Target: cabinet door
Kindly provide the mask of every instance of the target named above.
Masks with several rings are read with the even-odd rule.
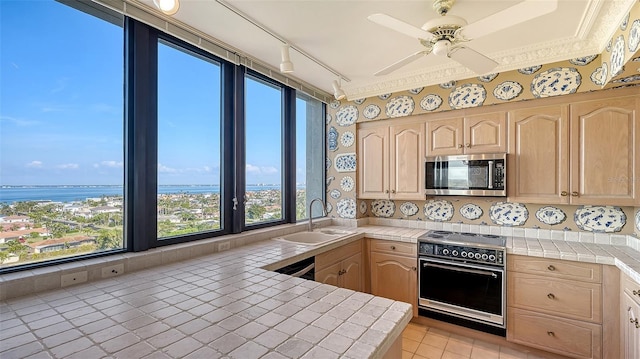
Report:
[[[507,168],[508,174],[507,191],[510,200],[529,203],[560,204],[569,204],[569,157],[568,110],[567,106],[557,106],[516,110],[509,113],[509,152]]]
[[[427,156],[450,155],[463,154],[464,150],[463,143],[463,132],[462,128],[463,120],[459,118],[453,119],[428,121],[426,124],[427,146]]]
[[[628,293],[623,292],[622,297],[622,317],[621,315],[623,330],[623,334],[622,338],[623,342],[624,354],[624,359],[640,358],[640,323],[640,304],[634,301]]]
[[[591,204],[629,206],[640,203],[640,197],[637,192],[637,184],[640,172],[635,164],[639,151],[640,140],[634,141],[640,135],[638,113],[640,109],[640,97],[629,97],[625,98],[611,99],[584,102],[571,105],[571,204]]]
[[[339,281],[341,266],[341,262],[338,262],[325,268],[315,273],[315,281],[321,283],[328,284],[336,286],[339,286]]]
[[[390,179],[391,199],[400,199],[404,200],[415,199],[417,200],[424,199],[424,135],[425,127],[423,123],[393,126],[390,127],[390,170],[389,175]]]
[[[384,297],[395,300],[410,303],[413,307],[414,316],[417,316],[417,259],[415,258],[372,252],[371,252],[371,290],[373,295]]]
[[[389,198],[389,193],[388,177],[389,169],[388,156],[389,152],[388,127],[379,127],[381,128],[364,129],[358,130],[358,192],[359,198],[366,199],[372,199]]]
[[[464,151],[466,154],[479,153],[498,153],[507,151],[506,140],[506,112],[497,112],[464,117]]]
[[[362,253],[360,252],[342,261],[340,280],[340,287],[357,291],[362,291],[362,273],[363,269],[362,260]]]

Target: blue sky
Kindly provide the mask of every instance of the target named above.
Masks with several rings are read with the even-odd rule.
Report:
[[[50,0],[28,1],[0,0],[0,185],[47,184],[121,184],[123,180],[123,37],[121,28]],[[159,52],[159,184],[219,184],[220,148],[219,135],[219,73],[216,65],[161,45]],[[280,127],[274,124],[280,117],[280,93],[262,84],[248,80],[247,120],[251,129],[247,132],[247,183],[281,183]],[[298,113],[304,117],[304,109],[299,108]]]

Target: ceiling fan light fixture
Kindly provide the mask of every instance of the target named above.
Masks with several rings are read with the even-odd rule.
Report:
[[[449,52],[451,44],[451,42],[447,40],[438,40],[433,46],[432,51],[435,55],[442,56],[447,56]]]
[[[336,100],[341,100],[346,98],[346,94],[344,90],[342,89],[340,84],[337,79],[332,82],[332,86],[334,91],[334,96]]]
[[[174,15],[178,10],[180,5],[179,0],[153,0],[154,5],[161,11],[165,14],[168,15]]]
[[[287,44],[283,44],[281,48],[281,56],[280,71],[283,73],[290,73],[294,72],[294,66],[290,58],[290,46]]]

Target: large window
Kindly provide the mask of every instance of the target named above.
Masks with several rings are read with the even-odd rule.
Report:
[[[0,61],[2,74],[0,78],[0,210],[0,268],[123,248],[123,34],[122,21],[117,15],[101,12],[99,18],[54,1],[2,1],[0,5]]]
[[[315,198],[324,199],[325,178],[324,171],[325,166],[324,143],[324,131],[325,127],[323,106],[321,102],[303,94],[298,94],[296,100],[296,169],[295,173],[296,179],[296,220],[303,220],[308,218],[308,205]],[[322,210],[317,203],[312,209],[313,217],[322,216]]]
[[[221,212],[220,208],[221,160],[220,150],[221,128],[220,112],[221,86],[220,66],[207,59],[160,42],[158,49],[158,161],[157,170],[158,182],[157,230],[159,239],[213,230],[220,228]]]
[[[284,144],[283,131],[283,96],[281,88],[251,76],[246,76],[245,87],[245,156],[246,160],[245,195],[245,221],[246,225],[269,221],[280,221],[283,217],[283,148]]]
[[[324,196],[324,104],[247,69],[225,61],[139,21],[118,14],[89,1],[42,1],[0,1],[0,63],[3,69],[0,84],[0,272],[125,251],[142,251],[156,247],[308,219],[309,200]],[[321,214],[319,206],[314,208],[314,217]]]

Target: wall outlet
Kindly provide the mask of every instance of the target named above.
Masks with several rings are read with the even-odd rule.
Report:
[[[219,252],[231,249],[230,248],[230,242],[229,241],[223,242],[222,242],[218,244],[218,252]]]
[[[108,278],[124,274],[124,265],[122,262],[121,264],[106,266],[102,268],[102,278]]]
[[[78,272],[67,274],[61,276],[61,287],[65,287],[77,284],[86,282],[88,277],[88,272],[86,271],[81,271],[79,272]]]

